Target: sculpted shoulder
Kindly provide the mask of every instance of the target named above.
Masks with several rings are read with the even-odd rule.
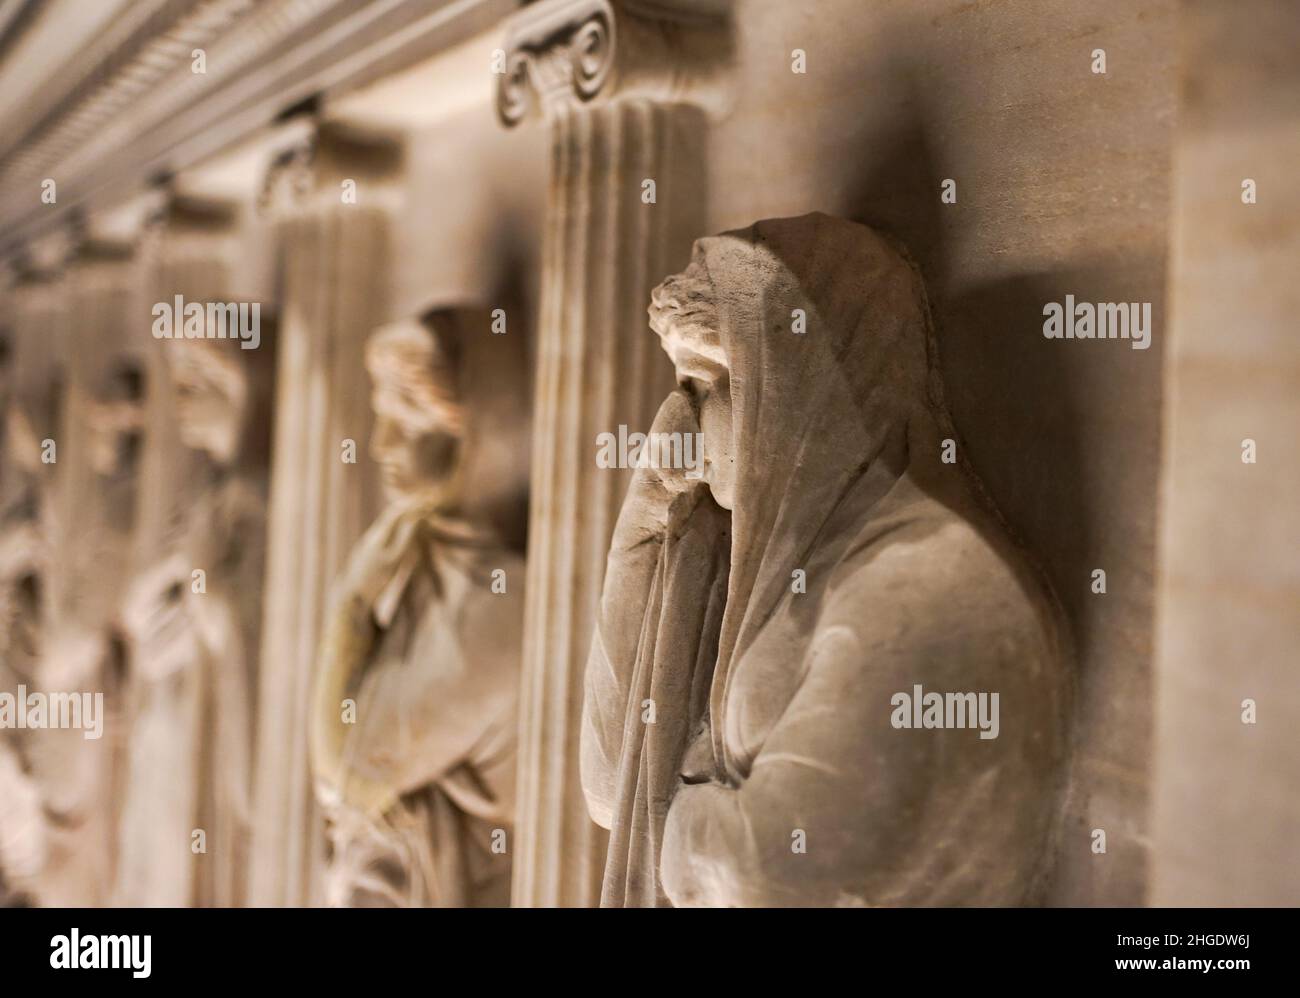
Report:
[[[933,694],[986,697],[991,726],[987,739],[964,730],[932,734],[934,757],[955,787],[970,785],[991,765],[1003,767],[993,783],[1015,777],[1045,793],[1058,777],[1056,768],[1063,756],[1072,689],[1065,634],[1049,595],[1025,558],[994,521],[966,517],[932,500],[919,499],[886,518],[840,562],[819,614],[804,681],[830,692],[835,703],[860,705],[858,728],[879,755],[907,770],[921,741],[898,737],[895,712],[901,695],[910,703]],[[953,802],[966,801],[965,791],[953,790]]]
[[[1006,659],[1022,654],[1048,655],[1056,639],[1047,595],[1022,554],[996,521],[980,512],[968,518],[925,496],[903,505],[872,524],[835,569],[818,617],[817,631],[855,632],[865,649],[914,649],[917,654],[942,654],[951,662],[967,662],[973,657]]]

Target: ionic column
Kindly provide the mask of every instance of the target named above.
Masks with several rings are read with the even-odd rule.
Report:
[[[722,21],[668,14],[671,4],[622,4],[605,0],[543,0],[517,15],[507,28],[507,73],[500,78],[497,112],[508,127],[537,112],[552,132],[551,173],[544,251],[535,398],[526,620],[520,723],[518,813],[514,866],[513,903],[526,906],[585,906],[599,901],[607,834],[589,820],[579,780],[578,747],[584,668],[596,615],[608,544],[631,473],[596,467],[596,435],[623,425],[645,432],[672,383],[672,368],[647,327],[646,310],[653,285],[688,262],[691,240],[704,232],[705,72],[726,50]],[[653,8],[655,16],[631,13]]]
[[[276,220],[282,298],[268,538],[269,543],[259,691],[254,838],[249,900],[259,906],[318,904],[324,845],[323,827],[309,778],[307,728],[310,682],[331,586],[351,547],[378,508],[364,454],[370,431],[369,386],[363,362],[363,340],[385,318],[389,287],[388,245],[401,152],[392,145],[349,140],[322,127],[305,143],[283,156],[269,177],[267,200]],[[345,441],[355,444],[355,464],[345,461]],[[355,181],[355,198],[343,182]]]

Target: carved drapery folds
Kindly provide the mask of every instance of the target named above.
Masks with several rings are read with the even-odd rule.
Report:
[[[508,127],[539,111],[551,129],[551,173],[544,248],[535,406],[528,588],[520,730],[519,827],[513,898],[516,905],[588,905],[598,900],[606,837],[588,818],[578,778],[577,740],[585,663],[610,536],[629,476],[623,471],[598,468],[593,454],[596,435],[626,426],[645,431],[671,379],[671,370],[644,334],[649,288],[688,256],[690,240],[703,227],[703,141],[708,109],[715,102],[710,73],[726,54],[726,22],[712,17],[684,16],[667,4],[619,4],[601,0],[548,0],[525,9],[508,25],[506,71],[499,79],[497,112]]]
[[[612,830],[602,903],[609,906],[847,906],[1026,903],[1041,888],[1066,769],[1070,677],[1058,608],[1004,530],[969,468],[942,460],[942,442],[956,435],[947,414],[920,276],[887,241],[863,225],[815,212],[696,241],[691,266],[655,289],[650,321],[683,386],[665,399],[652,432],[703,443],[701,462],[657,461],[638,469],[618,520],[587,677],[581,771],[592,816]],[[963,720],[942,732],[900,731],[911,722],[883,708],[922,690],[965,690]],[[795,312],[815,318],[806,330],[790,321]]]

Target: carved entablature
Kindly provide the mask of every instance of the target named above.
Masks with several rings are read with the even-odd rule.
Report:
[[[433,4],[415,2],[361,3],[356,0],[296,0],[276,3],[244,0],[142,0],[125,8],[84,44],[65,43],[48,31],[32,32],[21,38],[8,24],[5,41],[28,48],[26,58],[41,69],[42,84],[30,100],[11,100],[0,106],[0,257],[17,253],[26,241],[46,234],[76,208],[97,212],[116,204],[161,172],[180,175],[275,127],[293,107],[310,98],[333,97],[415,64],[483,26],[483,3]]]
[[[514,126],[538,109],[545,116],[601,98],[639,97],[668,102],[684,102],[721,107],[720,92],[713,86],[730,53],[730,37],[724,8],[716,4],[700,8],[669,2],[634,2],[614,0],[544,0],[519,12],[507,28],[505,72],[499,76],[496,104],[500,120],[507,126]]]

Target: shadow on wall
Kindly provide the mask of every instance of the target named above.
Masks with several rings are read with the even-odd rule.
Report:
[[[846,214],[902,242],[923,273],[933,313],[947,400],[959,437],[958,442],[1015,536],[1046,575],[1070,622],[1077,680],[1073,774],[1055,870],[1046,901],[1052,904],[1137,905],[1145,900],[1147,780],[1150,753],[1152,597],[1156,492],[1159,463],[1164,259],[1145,259],[1135,268],[1129,259],[957,286],[958,262],[950,257],[950,242],[961,208],[940,202],[942,180],[918,103],[908,99],[893,134],[866,134],[856,162],[874,164],[845,191]],[[1068,296],[1086,302],[1152,302],[1154,329],[1149,350],[1134,350],[1130,342],[1047,340],[1043,334],[1043,306]],[[1094,852],[1094,828],[1106,831],[1106,855]],[[1105,569],[1107,593],[1095,593],[1093,571]],[[912,92],[904,74],[898,93]]]

